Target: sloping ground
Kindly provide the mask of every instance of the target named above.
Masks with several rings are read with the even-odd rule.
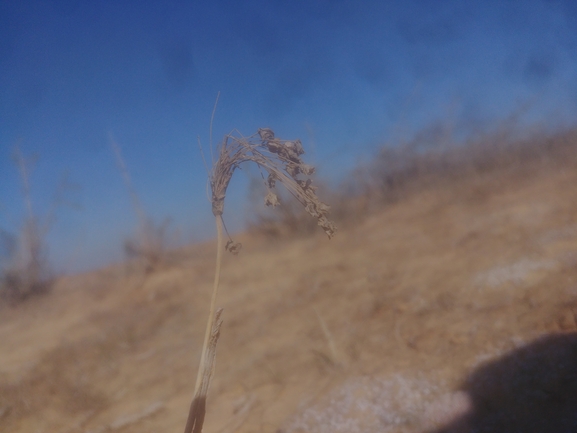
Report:
[[[577,165],[573,159],[543,161],[413,193],[381,211],[343,229],[330,241],[320,232],[313,237],[278,242],[245,235],[241,255],[225,257],[219,303],[224,309],[224,323],[217,353],[217,367],[209,395],[205,432],[423,432],[446,427],[446,431],[470,431],[489,418],[496,431],[514,431],[521,418],[561,419],[565,424],[537,426],[516,431],[576,431],[577,361],[576,326],[577,300]],[[0,309],[0,432],[180,432],[184,428],[195,380],[210,293],[215,247],[208,244],[191,247],[169,266],[151,275],[121,265],[87,274],[61,278],[51,294],[12,308]]]

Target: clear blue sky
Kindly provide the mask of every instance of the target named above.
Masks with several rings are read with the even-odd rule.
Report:
[[[0,229],[16,231],[24,211],[18,172],[10,157],[17,143],[25,154],[39,156],[30,180],[37,213],[46,213],[60,179],[65,172],[81,189],[72,196],[82,210],[61,209],[48,237],[52,262],[59,271],[80,270],[121,259],[123,239],[133,231],[136,219],[110,147],[109,134],[115,135],[145,208],[158,221],[170,216],[182,243],[212,235],[212,215],[205,195],[206,175],[196,143],[198,135],[208,147],[209,120],[217,93],[222,92],[214,124],[215,141],[234,128],[249,136],[260,127],[270,127],[285,139],[301,138],[311,162],[319,166],[321,175],[334,179],[384,142],[398,139],[399,129],[408,134],[433,121],[446,119],[470,129],[485,128],[530,101],[530,120],[571,124],[577,119],[577,1],[514,1],[350,1],[346,0],[236,1],[0,1]],[[230,227],[241,227],[246,213],[240,201],[246,194],[242,180],[234,198],[224,211]]]

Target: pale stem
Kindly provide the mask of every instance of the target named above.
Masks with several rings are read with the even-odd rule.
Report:
[[[216,221],[217,235],[217,244],[216,267],[213,288],[209,313],[202,350],[201,359],[199,367],[195,389],[195,397],[201,387],[202,379],[206,361],[206,354],[213,326],[216,308],[216,301],[219,284],[221,263],[222,259],[223,247],[222,235],[223,227],[221,214],[215,217]]]

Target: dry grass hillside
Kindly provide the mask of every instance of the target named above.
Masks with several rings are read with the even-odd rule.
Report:
[[[312,235],[271,239],[253,233],[240,236],[244,248],[238,256],[225,256],[218,304],[224,308],[222,334],[218,345],[216,370],[209,394],[205,431],[210,433],[255,432],[299,433],[531,431],[575,432],[577,423],[577,140],[570,133],[552,150],[546,146],[524,158],[493,154],[493,160],[505,162],[432,181],[430,172],[420,184],[363,217],[350,213],[335,238],[329,241],[320,230]],[[213,278],[215,244],[206,243],[175,253],[171,261],[150,275],[125,264],[57,280],[51,293],[0,309],[0,431],[7,433],[182,432],[193,392]]]

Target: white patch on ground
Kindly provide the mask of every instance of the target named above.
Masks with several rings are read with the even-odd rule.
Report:
[[[477,274],[474,278],[474,285],[495,288],[507,283],[520,284],[524,283],[531,273],[538,271],[553,269],[558,263],[553,260],[533,260],[525,258],[511,264],[502,266],[498,266]]]
[[[323,400],[306,408],[291,419],[281,431],[288,433],[316,432],[321,433],[382,433],[415,432],[442,426],[470,409],[471,405],[469,398],[464,392],[448,392],[437,385],[425,379],[411,378],[399,374],[386,378],[378,378],[362,377],[349,380]]]
[[[537,238],[536,243],[541,246],[547,246],[552,243],[570,240],[577,237],[577,224],[574,224],[559,228],[547,231]]]
[[[508,353],[521,347],[527,345],[529,341],[539,338],[543,334],[535,333],[534,335],[524,338],[517,336],[513,336],[490,348],[486,348],[485,352],[478,354],[474,359],[470,367],[471,369],[475,369],[488,362],[490,362],[504,356]]]

